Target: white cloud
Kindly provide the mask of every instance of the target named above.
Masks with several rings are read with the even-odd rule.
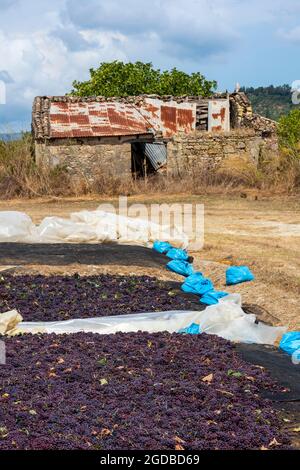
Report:
[[[244,39],[250,37],[253,42],[253,54],[257,54],[255,42],[258,28],[275,36],[280,27],[281,37],[291,42],[300,41],[300,27],[295,26],[295,17],[300,11],[300,1],[294,0],[229,0],[140,0],[67,0],[0,0],[0,77],[11,77],[7,82],[8,105],[0,107],[0,125],[9,121],[30,122],[30,112],[33,96],[41,94],[63,94],[71,89],[72,81],[88,79],[89,67],[96,67],[101,61],[120,60],[139,60],[152,61],[154,65],[163,68],[175,66],[206,73],[207,64],[215,64],[219,69],[219,74],[209,78],[219,79],[226,65],[227,58],[232,57],[241,49]],[[267,41],[258,45],[263,50],[267,45]],[[269,37],[270,48],[273,37]]]
[[[82,35],[86,37],[87,47],[83,50],[70,51],[62,40],[54,37],[49,33],[39,31],[28,35],[5,35],[0,32],[0,57],[5,57],[5,62],[0,64],[5,67],[2,73],[3,77],[11,77],[7,84],[7,105],[0,107],[0,127],[7,126],[9,122],[18,120],[23,125],[27,121],[27,128],[30,121],[30,114],[31,106],[34,96],[40,95],[63,94],[71,90],[73,80],[77,78],[86,79],[90,68],[95,65],[101,60],[111,60],[115,58],[126,60],[126,56],[120,52],[116,44],[122,44],[122,38],[115,34],[105,33],[92,34],[86,31]]]
[[[222,0],[217,0],[213,3],[207,0],[188,0],[184,2],[177,0],[155,0],[150,3],[137,0],[112,0],[105,2],[101,0],[91,0],[87,3],[77,0],[67,0],[64,14],[75,27],[98,31],[113,31],[121,33],[134,42],[142,41],[147,43],[153,36],[160,39],[160,48],[167,56],[168,52],[173,56],[184,58],[184,53],[196,60],[227,49],[237,36],[237,32],[230,23],[229,10]]]
[[[288,41],[296,43],[300,42],[300,26],[297,26],[289,30],[284,30],[280,29],[279,32],[280,36],[284,39]]]

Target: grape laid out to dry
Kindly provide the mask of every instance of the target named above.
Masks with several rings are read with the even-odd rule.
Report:
[[[82,277],[78,275],[64,276],[18,275],[19,276],[7,275],[0,277],[0,313],[16,308],[26,321],[53,321],[66,320],[74,318],[84,318],[152,311],[180,310],[181,309],[194,310],[192,303],[188,298],[178,294],[165,283],[155,278],[146,276],[132,276],[102,275]]]
[[[259,367],[250,365],[239,358],[233,345],[227,341],[212,335],[189,335],[162,333],[150,334],[140,333],[105,335],[79,333],[67,335],[25,335],[5,339],[7,355],[6,364],[0,367],[0,449],[171,449],[175,450],[192,449],[271,449],[288,448],[289,440],[281,430],[280,421],[270,402],[260,397],[261,390],[275,388],[268,375]],[[51,317],[51,305],[55,306],[54,299],[45,299],[46,288],[40,293],[45,302],[44,316],[49,315],[51,319],[58,318],[58,307]],[[52,283],[47,292],[59,291],[59,282],[57,288]],[[93,299],[87,297],[86,306],[92,307]],[[78,312],[82,315],[86,308],[78,305]],[[69,296],[70,305],[74,305],[75,290],[74,296]],[[74,306],[72,315],[78,316]],[[23,286],[23,292],[31,292]],[[19,292],[18,303],[22,298]]]

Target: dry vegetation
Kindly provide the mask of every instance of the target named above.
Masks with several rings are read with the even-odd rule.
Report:
[[[179,178],[173,178],[162,175],[150,176],[146,179],[127,179],[116,177],[112,175],[108,178],[99,173],[92,184],[84,179],[73,184],[65,167],[59,166],[52,169],[37,166],[33,158],[33,144],[30,134],[25,134],[22,140],[9,142],[0,142],[0,196],[3,200],[19,197],[64,196],[80,196],[90,194],[96,194],[110,196],[121,194],[128,195],[135,195],[143,193],[154,194],[190,194],[233,193],[254,188],[261,192],[268,191],[279,193],[288,193],[295,192],[300,186],[300,167],[299,160],[292,159],[283,151],[279,157],[261,155],[258,167],[241,159],[232,159],[215,171],[204,169],[194,169],[190,175],[183,175]]]
[[[33,142],[30,134],[25,134],[21,140],[6,142],[0,141],[0,197],[3,199],[9,199],[15,197],[33,197],[47,195],[63,195],[69,189],[69,178],[65,170],[61,168],[57,168],[49,170],[39,167],[35,164],[33,156]]]

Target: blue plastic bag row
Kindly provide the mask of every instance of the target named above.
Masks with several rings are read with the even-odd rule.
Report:
[[[281,340],[279,347],[281,349],[290,355],[295,355],[296,359],[300,361],[300,332],[289,332],[284,334]]]
[[[200,325],[195,323],[192,323],[192,324],[185,328],[180,329],[178,332],[178,333],[191,334],[200,334],[201,332]]]
[[[176,260],[178,260],[186,261],[190,258],[186,250],[178,248],[174,248],[169,242],[160,241],[156,240],[153,245],[153,249],[158,252],[162,254],[167,254],[165,255],[171,259]]]
[[[226,285],[233,285],[244,282],[251,281],[255,279],[254,276],[250,270],[247,266],[230,266],[226,271]]]
[[[204,278],[203,274],[199,272],[197,272],[187,277],[181,287],[182,290],[187,293],[191,293],[196,294],[202,296],[207,292],[213,290],[213,284],[211,280],[207,278]]]
[[[169,250],[173,248],[171,244],[168,242],[160,241],[156,240],[153,245],[153,249],[158,252],[162,254],[166,254]]]
[[[220,299],[228,295],[228,293],[220,291],[211,290],[211,291],[205,293],[200,299],[201,303],[208,305],[214,305],[219,303],[219,299]]]
[[[171,248],[166,254],[167,257],[174,260],[178,260],[187,261],[189,257],[187,251],[179,248]]]
[[[166,267],[171,271],[175,272],[186,277],[191,275],[195,272],[194,271],[192,264],[191,264],[186,261],[178,260],[171,260],[171,261],[167,263]]]
[[[192,293],[200,296],[200,301],[207,305],[213,305],[218,303],[220,298],[222,298],[228,295],[226,292],[216,291],[211,280],[204,277],[202,273],[198,272],[195,273],[192,264],[187,261],[190,261],[187,251],[182,249],[172,247],[170,243],[156,240],[153,245],[153,249],[158,252],[164,254],[172,260],[165,266],[170,270],[186,277],[186,279],[180,288],[187,293]],[[248,269],[247,267],[230,267],[226,273],[226,281],[228,272],[229,276],[229,280],[232,284],[236,283],[237,275],[237,271],[239,271],[240,277],[238,282],[243,282],[245,277],[245,268]],[[244,278],[241,277],[241,268],[243,272],[242,274]]]
[[[216,291],[211,280],[207,278],[205,278],[201,272],[197,272],[187,277],[181,287],[184,292],[199,295],[201,303],[208,305],[213,305],[219,303],[219,299],[220,299],[228,295],[228,293],[220,291]]]

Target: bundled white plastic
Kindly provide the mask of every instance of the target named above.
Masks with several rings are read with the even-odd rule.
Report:
[[[217,335],[231,341],[273,345],[277,339],[287,330],[283,327],[274,327],[255,323],[255,316],[245,314],[240,305],[240,295],[233,294],[221,300],[219,304],[207,307],[204,311],[181,311],[151,312],[135,314],[101,317],[53,322],[20,322],[13,328],[6,334],[31,333],[41,332],[45,333],[68,334],[78,332],[89,332],[103,334],[113,334],[119,332],[134,332],[141,331],[153,333],[165,331],[173,333],[187,327],[193,323],[199,324],[201,332]]]
[[[256,324],[256,316],[253,314],[246,314],[241,307],[241,298],[239,294],[231,294],[221,299],[218,304],[207,307],[201,314],[200,322],[194,322],[200,324],[201,331],[209,334],[214,334],[228,340],[245,343],[265,344],[272,345],[276,342],[277,338],[287,331],[287,327],[274,327],[266,325],[260,322]]]
[[[21,212],[0,212],[0,242],[64,243],[88,243],[99,242],[103,243],[108,242],[146,244],[152,242],[156,239],[165,240],[170,240],[176,245],[186,248],[188,244],[188,239],[187,235],[175,227],[161,226],[147,220],[123,216],[101,210],[85,211],[71,213],[69,219],[58,217],[48,217],[44,218],[40,225],[34,225],[30,217]]]
[[[16,211],[0,211],[0,242],[27,242],[36,237],[36,228],[32,221],[30,217],[24,213]]]
[[[34,242],[47,243],[59,243],[63,242],[68,243],[82,243],[89,242],[104,241],[96,233],[95,227],[82,223],[75,223],[71,220],[58,217],[46,217],[37,228],[37,235]]]

